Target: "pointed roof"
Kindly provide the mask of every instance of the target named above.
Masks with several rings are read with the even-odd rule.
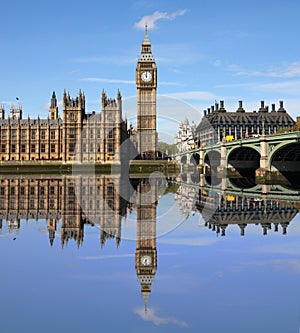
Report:
[[[155,62],[155,60],[152,54],[151,47],[151,43],[149,39],[148,32],[148,28],[146,24],[145,27],[145,31],[144,38],[142,42],[142,45],[141,54],[138,61],[141,62]]]
[[[148,27],[146,23],[145,27],[145,31],[144,38],[142,44],[143,45],[151,45],[151,43],[149,39],[148,32]]]
[[[147,307],[150,294],[150,291],[142,291],[142,296],[144,300],[144,310],[146,314],[147,312]]]
[[[139,281],[140,279],[141,293],[144,301],[144,305],[145,313],[147,312],[147,308],[149,297],[151,293],[151,288],[152,282],[154,278],[154,274],[149,272],[150,273],[138,274]]]

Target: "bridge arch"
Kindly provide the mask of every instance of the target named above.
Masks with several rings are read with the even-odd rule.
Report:
[[[212,170],[213,169],[215,170],[220,164],[221,158],[221,154],[219,151],[215,150],[209,150],[204,156],[204,164],[210,166]]]
[[[293,141],[285,142],[282,142],[275,147],[274,148],[271,152],[269,156],[269,158],[268,169],[271,170],[272,164],[275,159],[278,159],[279,155],[284,156],[284,158],[293,160],[291,154],[294,149],[295,156],[294,154],[293,158],[294,156],[294,160],[299,160],[299,156],[297,153],[297,147],[299,147],[300,146],[300,142]],[[296,151],[295,149],[296,147]]]
[[[294,142],[289,144],[281,145],[276,149],[272,153],[269,159],[269,170],[272,170],[273,167],[278,171],[292,184],[299,186],[300,184],[299,173],[300,175],[300,142]]]
[[[255,178],[245,177],[241,177],[243,178],[229,178],[228,180],[230,184],[231,187],[236,190],[245,189],[252,189],[256,187],[257,186],[255,183]]]
[[[183,155],[180,160],[181,164],[185,165],[187,162],[187,156],[185,155]]]
[[[199,164],[200,156],[198,153],[193,153],[190,157],[190,164],[192,164],[196,166]]]
[[[195,172],[191,174],[191,182],[194,184],[199,184],[200,182],[200,174],[197,172]]]
[[[187,182],[187,174],[186,173],[182,173],[181,176],[181,181],[185,183]]]
[[[253,172],[260,167],[260,158],[261,156],[259,150],[253,147],[247,146],[243,146],[232,149],[227,156],[226,164],[227,168],[229,165],[236,169],[242,176],[246,175],[250,172],[254,173]]]

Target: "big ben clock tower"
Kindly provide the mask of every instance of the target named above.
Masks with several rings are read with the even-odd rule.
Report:
[[[154,57],[152,56],[151,45],[148,35],[148,30],[146,25],[145,29],[145,33],[142,45],[141,53],[137,63],[136,72],[137,102],[137,149],[139,154],[142,159],[155,159],[156,155],[157,147],[156,116],[156,99],[157,77],[157,69]]]

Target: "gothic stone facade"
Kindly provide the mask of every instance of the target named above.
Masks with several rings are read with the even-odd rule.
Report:
[[[82,162],[93,163],[120,162],[120,156],[119,151],[121,143],[127,138],[127,123],[122,118],[122,98],[119,90],[116,99],[108,99],[104,91],[102,93],[102,113],[86,113],[85,108],[85,95],[80,90],[78,95],[75,99],[71,98],[69,93],[65,91],[63,97],[63,104],[62,119],[58,113],[57,99],[54,91],[52,95],[49,112],[49,117],[46,119],[30,119],[22,119],[22,109],[20,105],[18,108],[11,108],[9,117],[5,120],[5,114],[4,107],[0,107],[0,161],[58,161],[66,163]]]
[[[62,163],[120,163],[123,158],[138,156],[143,159],[155,159],[157,150],[156,109],[157,67],[151,51],[151,45],[146,27],[145,34],[142,44],[141,54],[138,60],[136,71],[137,103],[137,128],[135,132],[131,126],[127,132],[127,122],[122,119],[122,99],[119,90],[116,99],[108,99],[103,90],[102,97],[102,113],[85,113],[85,96],[80,90],[77,98],[71,98],[69,93],[64,92],[62,118],[59,116],[56,95],[53,91],[49,112],[49,117],[45,119],[22,119],[22,109],[20,105],[16,108],[12,107],[8,119],[5,119],[5,112],[4,107],[0,105],[0,163],[7,163],[4,161],[58,161]],[[128,137],[123,153],[121,158],[121,145]]]

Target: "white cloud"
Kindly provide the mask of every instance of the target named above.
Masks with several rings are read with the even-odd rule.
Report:
[[[118,255],[104,255],[94,256],[90,256],[80,257],[80,259],[87,260],[95,260],[112,259],[116,259],[123,258],[134,257],[134,254],[120,254]]]
[[[152,308],[148,308],[146,313],[144,310],[144,308],[138,308],[133,311],[137,314],[145,321],[149,321],[156,325],[156,326],[168,324],[174,324],[183,327],[188,327],[188,325],[186,322],[177,320],[176,318],[172,317],[159,317],[159,316],[155,314],[155,310]]]
[[[238,66],[237,65],[233,65],[229,66],[229,70],[235,71],[235,75],[240,76],[247,76],[262,77],[283,78],[289,78],[300,77],[300,62],[293,62],[284,65],[280,67],[280,66],[274,69],[275,68],[270,68],[262,71],[260,70],[255,70],[251,71],[242,69]]]
[[[135,84],[135,81],[131,80],[112,79],[104,78],[95,78],[91,77],[89,78],[85,78],[79,79],[79,81],[92,82],[97,82],[114,83],[131,84]]]
[[[73,75],[79,73],[80,73],[80,69],[75,69],[68,72],[69,75]]]
[[[289,81],[266,83],[258,84],[256,88],[259,90],[265,91],[269,91],[278,93],[283,94],[290,94],[288,95],[294,94],[299,95],[300,87],[300,81],[298,80],[291,80],[293,81]]]
[[[166,95],[169,97],[181,99],[201,100],[213,100],[217,97],[214,94],[206,91],[187,91],[185,92],[181,92],[173,93]]]
[[[177,82],[160,81],[159,81],[158,84],[158,85],[162,86],[160,85],[169,86],[179,86],[183,85]]]
[[[215,88],[240,88],[249,90],[250,89],[254,91],[257,91],[265,93],[272,93],[281,94],[278,96],[283,96],[283,94],[288,95],[292,95],[299,96],[300,86],[300,80],[284,80],[286,81],[276,82],[264,82],[266,83],[256,81],[256,82],[239,83],[233,84],[228,84],[216,85]]]
[[[250,265],[259,266],[263,266],[270,265],[277,269],[281,269],[285,270],[286,267],[288,267],[294,271],[295,273],[300,274],[300,260],[298,259],[274,259],[272,260],[267,260],[248,262],[242,262],[241,265],[244,266],[252,266]]]
[[[16,102],[17,101],[0,101],[0,105],[14,105]]]
[[[147,15],[142,17],[139,21],[134,24],[135,29],[140,29],[144,30],[146,23],[148,27],[150,29],[155,29],[156,27],[156,22],[160,20],[174,20],[176,17],[184,15],[188,11],[184,9],[176,12],[171,13],[156,11],[151,15]]]
[[[128,56],[130,57],[126,57],[122,55],[115,56],[111,55],[109,56],[92,56],[77,58],[72,59],[73,62],[80,63],[95,63],[110,64],[121,65],[126,64],[130,64],[135,63],[135,58]]]
[[[213,63],[213,66],[216,67],[220,67],[222,65],[222,61],[220,59],[216,59]]]
[[[189,237],[185,237],[187,238],[160,238],[158,241],[159,243],[176,245],[193,246],[208,246],[214,244],[217,240],[216,238],[208,237],[193,237],[195,238]]]

